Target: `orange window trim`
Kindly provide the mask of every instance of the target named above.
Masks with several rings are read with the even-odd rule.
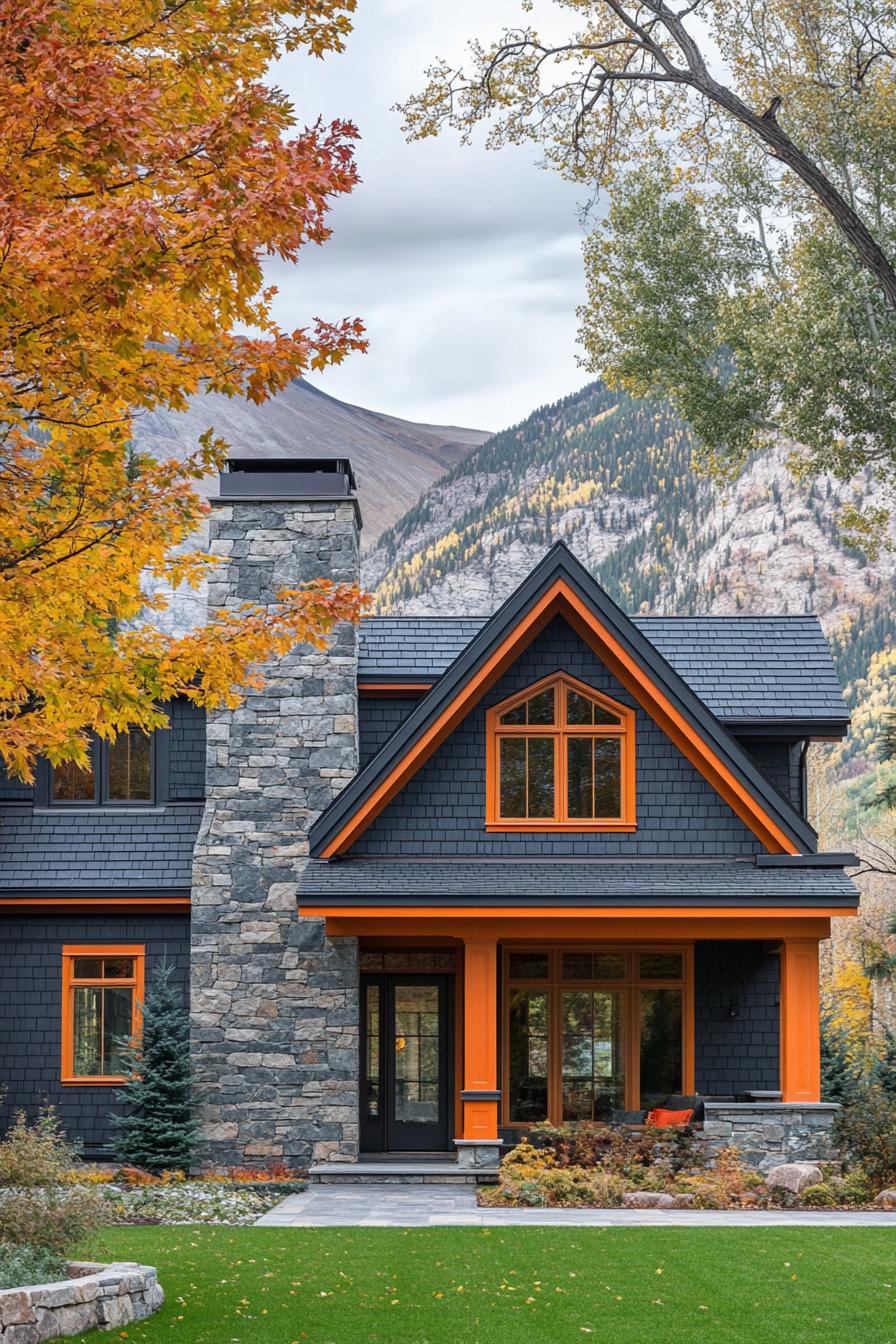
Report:
[[[326,859],[347,850],[451,732],[471,708],[556,615],[563,615],[651,717],[772,853],[799,853],[798,847],[722,761],[628,653],[563,580],[559,580],[541,596],[433,722],[350,817],[321,853]]]
[[[124,1075],[83,1076],[74,1073],[74,988],[79,985],[108,985],[133,988],[132,1011],[132,1035],[138,1035],[140,1020],[139,1004],[143,1002],[145,975],[145,945],[125,944],[81,945],[64,945],[62,950],[61,1081],[63,1085],[105,1086],[122,1084]],[[81,957],[134,958],[134,973],[132,977],[110,979],[94,978],[74,978],[74,960]]]
[[[645,988],[674,988],[682,990],[682,1095],[694,1095],[695,1086],[694,1003],[694,956],[692,943],[595,943],[577,942],[573,944],[508,944],[504,946],[504,961],[502,1019],[502,1091],[503,1125],[515,1129],[530,1129],[532,1122],[510,1121],[510,1070],[509,1027],[510,992],[514,989],[544,990],[548,996],[548,1119],[553,1124],[562,1124],[562,1027],[559,998],[564,991],[586,988],[622,991],[625,1019],[624,1057],[625,1061],[624,1110],[640,1110],[640,989]],[[620,952],[626,955],[626,975],[617,980],[564,980],[561,975],[560,960],[562,952],[596,952],[605,951]],[[652,951],[681,953],[684,973],[680,979],[649,979],[638,975],[638,956]],[[545,952],[549,955],[549,974],[547,979],[524,978],[510,979],[509,956],[514,951]]]
[[[635,712],[572,676],[561,673],[547,676],[489,710],[486,717],[486,830],[517,833],[550,831],[581,832],[634,831],[636,827],[636,777]],[[608,737],[620,740],[621,795],[621,815],[617,818],[568,818],[567,814],[567,741],[574,737]],[[527,819],[505,818],[500,813],[500,744],[506,738],[551,738],[554,742],[554,815],[550,818]],[[548,688],[554,688],[556,722],[552,725],[504,725],[499,722],[509,711]],[[569,692],[580,695],[619,717],[620,725],[570,725],[566,723],[566,703]]]

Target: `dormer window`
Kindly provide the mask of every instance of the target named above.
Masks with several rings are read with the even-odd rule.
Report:
[[[634,711],[564,674],[557,674],[500,703],[487,713],[487,829],[509,831],[541,831],[560,828],[570,831],[635,830],[635,788]]]

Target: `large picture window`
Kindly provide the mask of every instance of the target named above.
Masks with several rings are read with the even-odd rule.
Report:
[[[648,1110],[673,1096],[693,1092],[692,1007],[692,951],[691,947],[611,948],[506,948],[504,962],[504,1122],[509,1125],[528,1125],[548,1120],[554,1123],[609,1120],[616,1112]]]
[[[139,1026],[139,1005],[143,998],[145,949],[142,945],[114,945],[94,946],[73,945],[62,948],[62,1083],[106,1084],[121,1082],[124,1075],[124,1051],[126,1042],[136,1034]]]
[[[560,673],[495,706],[487,714],[487,827],[494,830],[535,831],[558,828],[569,830],[633,830],[635,826],[635,711]]]

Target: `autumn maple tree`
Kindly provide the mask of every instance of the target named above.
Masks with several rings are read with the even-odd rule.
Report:
[[[344,121],[299,128],[286,95],[263,81],[273,59],[296,48],[316,56],[341,51],[355,0],[0,0],[0,571],[0,755],[9,771],[30,778],[37,755],[83,762],[90,732],[111,736],[131,725],[147,730],[165,722],[163,702],[182,693],[208,706],[234,705],[256,664],[300,642],[320,643],[336,621],[357,618],[362,600],[356,588],[322,581],[280,595],[276,607],[211,612],[205,627],[180,636],[165,635],[153,622],[173,584],[198,584],[211,561],[190,543],[207,507],[195,484],[222,463],[228,448],[209,431],[185,459],[162,461],[132,451],[133,417],[150,408],[184,409],[189,396],[204,388],[260,402],[306,371],[323,367],[364,346],[362,326],[352,318],[283,332],[274,321],[261,263],[267,254],[294,261],[303,245],[325,241],[327,207],[355,185],[354,127]]]

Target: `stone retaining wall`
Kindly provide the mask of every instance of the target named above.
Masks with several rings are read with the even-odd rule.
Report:
[[[840,1106],[828,1103],[801,1104],[785,1103],[736,1103],[706,1102],[703,1129],[695,1131],[696,1139],[704,1145],[711,1162],[722,1148],[736,1145],[745,1164],[765,1173],[778,1164],[795,1161],[829,1161],[837,1158],[830,1131]]]
[[[111,1330],[148,1317],[163,1304],[164,1296],[154,1267],[128,1262],[119,1262],[106,1265],[75,1263],[69,1265],[70,1278],[65,1281],[0,1291],[0,1341],[4,1344],[36,1344],[40,1341],[79,1334],[95,1328]]]

